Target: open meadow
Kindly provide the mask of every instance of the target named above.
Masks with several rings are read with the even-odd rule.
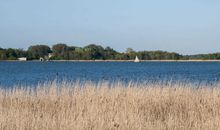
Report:
[[[34,90],[25,88],[3,89],[0,90],[0,129],[3,130],[135,130],[133,129],[142,130],[165,130],[169,129],[180,130],[180,129],[187,130],[191,129],[193,130],[204,129],[220,129],[220,89],[217,85],[213,87],[201,86],[200,88],[189,85],[183,85],[179,84],[171,85],[137,85],[132,83],[125,85],[119,82],[111,85],[105,82],[97,84],[86,82],[85,84],[73,83],[64,83],[58,84],[54,82],[40,85]]]

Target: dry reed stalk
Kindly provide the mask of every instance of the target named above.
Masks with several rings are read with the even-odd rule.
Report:
[[[126,86],[121,83],[116,83],[110,87],[107,83],[101,83],[97,85],[88,82],[82,86],[78,84],[67,84],[69,83],[58,84],[54,83],[50,84],[46,84],[38,88],[34,91],[19,88],[9,91],[0,90],[0,129],[3,130],[92,130],[146,130],[181,130],[179,129],[186,130],[211,129],[216,130],[220,128],[220,90],[217,86],[213,88],[204,87],[195,89],[192,86],[184,87],[177,84],[172,86],[146,85],[130,85]]]

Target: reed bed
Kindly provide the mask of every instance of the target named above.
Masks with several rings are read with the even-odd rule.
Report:
[[[199,130],[215,130],[220,129],[220,89],[217,85],[213,87],[202,87],[198,88],[191,85],[183,85],[179,84],[171,85],[155,85],[157,84],[146,85],[124,84],[119,82],[113,84],[103,83],[95,84],[88,82],[83,84],[77,83],[63,83],[59,84],[54,82],[41,85],[34,89],[23,87],[25,88],[3,89],[0,90],[0,129],[3,130]]]

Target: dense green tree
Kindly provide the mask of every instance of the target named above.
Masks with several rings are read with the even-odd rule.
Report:
[[[10,48],[6,50],[6,55],[8,60],[16,60],[18,56],[17,55],[14,49]]]
[[[86,46],[83,48],[85,57],[83,58],[87,59],[91,59],[93,60],[98,59],[104,59],[104,48],[101,46],[93,44],[89,44],[91,45]]]
[[[26,51],[22,49],[14,49],[16,54],[16,58],[23,57],[27,57],[27,51]]]
[[[69,57],[68,50],[68,46],[65,44],[59,43],[54,45],[53,44],[52,51],[55,58],[56,59],[58,60],[63,59],[67,59],[68,61]]]
[[[219,60],[220,58],[220,53],[213,53],[209,54],[205,54],[191,55],[186,56],[190,59],[197,59],[210,60]]]
[[[0,51],[0,60],[7,60],[7,59],[6,50],[5,52],[2,48]]]
[[[112,48],[108,47],[107,46],[104,50],[103,56],[105,60],[106,59],[114,60],[116,56],[116,55],[119,53]]]
[[[26,51],[25,51],[21,49],[11,49],[13,48],[6,49],[2,49],[1,47],[0,52],[0,60],[16,60],[20,57],[26,57],[27,54]]]
[[[75,51],[77,47],[78,48],[79,47],[72,46],[68,46],[68,51]]]
[[[33,45],[35,46],[30,46],[28,49],[28,59],[39,59],[41,57],[49,56],[47,55],[52,52],[49,46],[45,45]]]
[[[63,55],[67,50],[68,52],[68,46],[65,44],[60,43],[58,44],[53,45],[52,49],[53,53]]]

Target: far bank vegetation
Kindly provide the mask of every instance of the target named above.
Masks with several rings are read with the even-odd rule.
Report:
[[[131,48],[127,48],[125,52],[119,52],[110,47],[103,47],[99,45],[93,44],[88,45],[84,47],[69,46],[65,44],[60,43],[54,45],[50,48],[49,46],[45,45],[36,45],[30,46],[27,50],[19,49],[14,49],[10,48],[6,49],[0,48],[0,60],[17,60],[21,57],[25,57],[29,60],[38,60],[41,58],[49,57],[47,56],[50,55],[50,60],[134,60],[137,55],[140,60],[216,60],[220,59],[220,53],[205,54],[191,55],[182,55],[174,52],[160,51],[162,50],[152,51],[136,51]]]

